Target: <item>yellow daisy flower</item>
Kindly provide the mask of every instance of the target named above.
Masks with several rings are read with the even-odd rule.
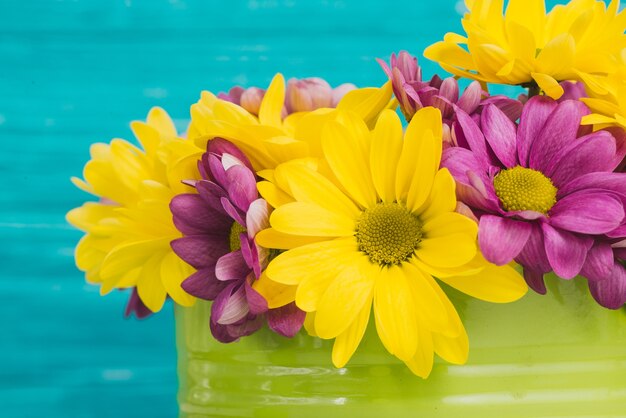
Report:
[[[624,31],[626,24],[626,13],[619,11],[619,1],[613,0],[608,6],[601,0],[573,0],[565,5],[557,5],[546,15],[544,0],[510,0],[503,17],[503,0],[465,0],[469,11],[462,20],[467,37],[452,32],[446,34],[443,41],[435,43],[425,50],[424,56],[438,62],[446,70],[454,74],[488,83],[528,85],[534,83],[550,97],[558,99],[564,92],[558,81],[569,80],[582,81],[591,89],[600,94],[606,93],[601,83],[603,77],[617,70],[619,57],[626,46]]]
[[[248,112],[242,107],[221,99],[207,91],[202,92],[200,100],[190,108],[192,121],[188,133],[188,137],[194,139],[198,147],[205,149],[208,140],[219,137],[229,140],[241,149],[250,159],[255,170],[271,169],[282,163],[290,160],[319,154],[319,135],[312,135],[329,116],[331,109],[320,109],[310,112],[297,112],[284,117],[283,109],[285,101],[285,80],[281,74],[277,74],[273,79],[264,96],[257,116]],[[390,81],[380,88],[363,88],[348,92],[337,105],[337,109],[350,109],[370,123],[374,123],[381,110],[397,105],[392,100],[392,88]]]
[[[406,363],[413,373],[425,378],[431,371],[434,352],[451,363],[465,363],[468,352],[468,339],[464,328],[453,306],[432,276],[467,294],[492,302],[510,302],[523,296],[527,289],[525,282],[510,266],[497,267],[486,262],[477,249],[477,223],[456,212],[455,183],[447,169],[439,169],[442,146],[442,123],[440,111],[428,106],[415,113],[404,135],[400,119],[394,111],[386,110],[380,115],[372,133],[361,118],[350,112],[338,111],[335,119],[324,126],[321,141],[323,160],[307,159],[280,164],[272,174],[269,188],[260,186],[261,193],[275,209],[270,218],[271,227],[257,234],[257,243],[268,248],[288,249],[271,261],[264,274],[255,286],[268,300],[270,307],[280,306],[295,300],[298,307],[309,313],[306,325],[309,332],[324,339],[335,339],[332,355],[333,365],[341,368],[348,362],[362,339],[372,310],[378,335],[388,351]]]
[[[101,285],[101,293],[105,294],[116,288],[136,287],[138,295],[144,304],[153,312],[159,312],[168,294],[177,303],[186,306],[192,305],[195,299],[183,291],[179,284],[193,272],[191,267],[176,257],[169,245],[171,241],[182,236],[174,226],[169,208],[170,199],[177,193],[191,191],[179,182],[183,179],[199,179],[196,163],[202,151],[191,142],[178,137],[173,123],[165,111],[159,108],[154,108],[148,113],[147,122],[132,122],[131,127],[143,150],[122,139],[113,139],[110,144],[94,144],[91,148],[91,159],[84,167],[84,180],[73,178],[73,183],[83,190],[100,197],[100,202],[89,202],[67,213],[67,221],[86,233],[77,246],[75,256],[78,268],[85,271],[87,281]]]

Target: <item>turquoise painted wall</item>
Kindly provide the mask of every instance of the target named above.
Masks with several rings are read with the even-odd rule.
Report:
[[[69,177],[80,174],[91,143],[117,137],[130,138],[129,120],[144,118],[151,105],[166,107],[182,128],[187,120],[189,105],[198,99],[201,89],[226,90],[234,84],[266,86],[274,73],[281,70],[287,77],[323,76],[334,85],[349,81],[361,86],[382,84],[385,77],[373,59],[404,48],[417,55],[429,44],[441,38],[446,31],[459,31],[463,4],[454,0],[421,1],[315,0],[64,0],[0,0],[0,238],[0,322],[0,417],[171,417],[176,415],[174,325],[171,305],[156,317],[141,321],[122,319],[126,295],[119,292],[101,298],[96,287],[88,286],[73,264],[73,247],[81,236],[64,222],[65,212],[90,197],[72,187]],[[422,59],[425,75],[431,75],[439,67]]]

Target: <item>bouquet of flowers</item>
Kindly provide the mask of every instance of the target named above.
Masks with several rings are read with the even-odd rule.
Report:
[[[510,0],[503,14],[503,0],[467,0],[468,11],[463,19],[464,35],[449,33],[423,53],[454,76],[424,78],[416,58],[404,51],[378,63],[390,80],[380,87],[357,88],[349,83],[334,88],[320,78],[286,80],[278,73],[267,89],[235,87],[217,95],[205,91],[191,109],[191,121],[185,133],[178,133],[164,109],[152,108],[145,122],[131,123],[138,145],[119,139],[93,145],[82,179],[73,178],[74,185],[99,198],[67,213],[68,222],[85,232],[76,249],[76,264],[103,293],[126,288],[130,293],[126,314],[143,317],[161,310],[167,298],[186,308],[200,299],[213,301],[205,324],[218,342],[231,343],[250,336],[264,326],[288,339],[302,331],[314,338],[333,340],[332,365],[343,368],[356,352],[370,321],[385,349],[423,379],[430,375],[435,354],[454,365],[467,362],[470,342],[459,314],[440,283],[473,297],[495,303],[515,302],[529,290],[545,295],[544,275],[553,272],[563,280],[584,276],[594,301],[608,309],[619,310],[626,302],[626,175],[623,171],[626,152],[626,15],[616,1],[574,0],[547,13],[542,0]],[[519,85],[528,91],[516,98],[488,94],[489,84]]]

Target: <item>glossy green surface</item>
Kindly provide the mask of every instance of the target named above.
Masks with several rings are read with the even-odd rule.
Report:
[[[624,310],[610,311],[597,306],[590,297],[583,280],[567,281],[554,279],[548,282],[549,290],[547,297],[530,293],[519,302],[503,305],[491,304],[471,299],[447,289],[461,315],[470,336],[470,359],[465,366],[453,366],[437,360],[430,378],[426,380],[413,376],[403,364],[385,352],[371,327],[347,368],[335,369],[330,362],[330,343],[301,334],[290,341],[264,331],[230,345],[219,344],[212,339],[208,328],[209,303],[200,303],[189,309],[177,308],[176,316],[180,387],[179,398],[181,417],[266,417],[270,418],[347,417],[508,417],[626,417],[626,315]]]

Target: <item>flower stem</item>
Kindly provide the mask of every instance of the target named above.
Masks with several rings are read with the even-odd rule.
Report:
[[[529,99],[537,95],[539,95],[541,90],[540,89],[538,85],[534,83],[530,83],[528,86],[528,97]]]

